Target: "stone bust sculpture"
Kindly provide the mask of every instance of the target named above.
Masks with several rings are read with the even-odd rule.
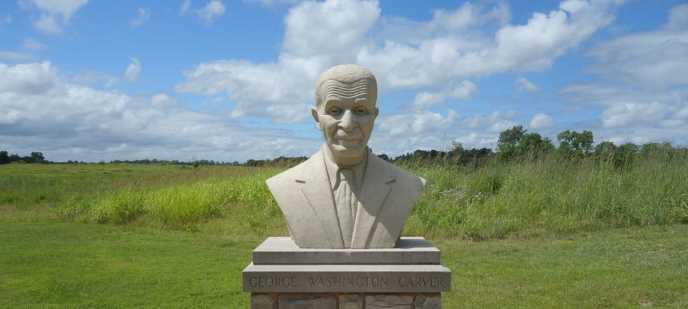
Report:
[[[378,112],[377,103],[377,80],[370,71],[358,65],[337,65],[322,73],[316,84],[315,105],[311,111],[317,127],[322,131],[325,141],[320,150],[304,162],[267,180],[267,185],[285,216],[291,237],[300,248],[352,248],[356,249],[371,248],[393,248],[398,240],[404,224],[424,186],[424,180],[401,169],[379,158],[370,151],[367,145]]]

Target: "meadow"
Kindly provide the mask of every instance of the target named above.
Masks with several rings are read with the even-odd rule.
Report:
[[[406,225],[404,235],[425,235],[443,250],[443,262],[453,270],[454,289],[445,295],[445,308],[614,308],[643,307],[680,308],[688,305],[688,157],[642,158],[621,166],[604,161],[588,159],[563,161],[553,158],[507,163],[492,162],[480,167],[440,164],[406,163],[404,167],[429,180],[426,190]],[[248,296],[241,291],[240,272],[250,259],[250,251],[268,235],[286,235],[286,226],[263,181],[283,168],[256,167],[119,164],[7,164],[0,168],[0,307],[55,308],[103,307],[172,308],[204,307],[247,308]]]

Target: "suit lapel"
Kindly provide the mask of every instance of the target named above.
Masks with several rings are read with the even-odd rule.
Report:
[[[309,160],[313,162],[305,169],[300,179],[296,179],[297,182],[302,184],[300,190],[306,200],[316,215],[329,242],[336,248],[342,248],[344,245],[335,208],[334,201],[326,168],[323,161],[322,152],[320,151]]]
[[[368,161],[360,197],[359,198],[360,205],[357,212],[352,243],[352,248],[366,248],[369,242],[374,225],[378,216],[391,189],[394,179],[386,173],[382,160],[378,158],[371,152],[368,157]]]

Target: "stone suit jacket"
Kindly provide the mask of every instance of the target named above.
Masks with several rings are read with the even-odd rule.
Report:
[[[267,180],[267,184],[284,215],[292,238],[300,248],[344,248],[344,242],[340,228],[333,195],[323,157],[323,153],[319,151],[304,162]],[[409,215],[424,186],[424,180],[401,169],[381,159],[369,151],[367,164],[359,196],[359,204],[354,225],[351,247],[356,249],[371,248],[393,248],[396,244],[406,219]]]

